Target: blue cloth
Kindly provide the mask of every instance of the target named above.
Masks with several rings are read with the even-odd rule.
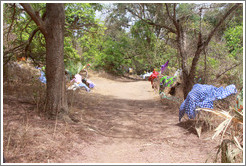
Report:
[[[41,82],[46,84],[47,81],[46,80],[45,73],[42,71],[40,71],[41,75],[39,78],[39,79]]]
[[[181,105],[179,111],[179,120],[180,122],[185,113],[188,115],[189,119],[191,119],[195,118],[196,114],[195,109],[198,108],[209,108],[213,109],[213,101],[225,98],[233,94],[236,94],[237,92],[235,85],[232,85],[234,84],[228,86],[224,89],[223,87],[218,88],[211,85],[209,85],[195,84],[192,89],[188,94],[186,98],[182,104]]]
[[[40,70],[41,77],[40,75],[39,79],[41,82],[46,84],[47,80],[46,79],[45,74],[42,70],[42,68],[38,67],[34,67],[39,70]]]
[[[84,87],[88,93],[90,90],[91,89],[87,87],[86,84],[83,83],[79,83],[79,87]]]
[[[94,88],[96,86],[92,83],[89,83],[89,88]]]

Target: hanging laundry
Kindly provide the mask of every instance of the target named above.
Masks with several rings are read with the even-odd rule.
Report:
[[[171,87],[169,86],[173,85],[174,81],[175,82],[177,78],[175,75],[174,77],[168,76],[163,76],[160,80],[160,86],[161,84],[164,88],[167,87]]]
[[[227,97],[233,94],[235,94],[238,92],[234,84],[230,85],[225,88],[222,87],[218,88],[211,85],[209,85],[195,84],[192,89],[188,94],[185,100],[184,101],[181,105],[179,111],[179,120],[180,122],[185,113],[188,115],[189,119],[194,119],[196,115],[195,109],[198,108],[209,108],[213,109],[213,101],[222,99]]]
[[[151,85],[153,86],[153,81],[156,77],[157,79],[157,76],[160,74],[154,70],[156,69],[154,69],[152,74],[151,75],[148,79],[148,81],[151,81]]]
[[[89,85],[89,88],[94,88],[95,86],[95,84],[91,81],[87,79],[88,80],[86,80]]]
[[[35,67],[40,70],[40,75],[39,79],[41,82],[46,84],[47,80],[46,81],[45,73],[41,70],[43,69],[39,67]]]
[[[74,82],[73,85],[69,86],[68,89],[71,90],[75,90],[79,88],[83,88],[82,87],[86,89],[87,92],[90,92],[90,89],[86,84],[82,82],[82,76],[80,74],[76,74],[72,80],[69,82]]]
[[[163,74],[168,65],[169,61],[168,59],[167,62],[163,65],[161,65],[161,74]]]

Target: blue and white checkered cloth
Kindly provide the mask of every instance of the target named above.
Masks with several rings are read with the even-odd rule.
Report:
[[[225,98],[231,95],[232,94],[236,94],[237,92],[235,85],[232,85],[234,84],[228,86],[224,89],[223,87],[218,88],[211,85],[209,85],[195,84],[192,89],[188,94],[186,98],[182,104],[181,105],[179,111],[179,120],[180,122],[185,113],[188,115],[189,119],[191,119],[195,118],[196,114],[195,109],[198,108],[209,108],[213,109],[213,101]]]

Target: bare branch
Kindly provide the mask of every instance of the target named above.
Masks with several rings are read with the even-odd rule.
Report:
[[[167,13],[169,18],[173,21],[174,21],[173,18],[174,17],[171,17],[168,5],[169,4],[165,3]]]
[[[64,23],[66,24],[64,25],[69,27],[69,29],[75,29],[73,30],[78,29],[80,29],[84,27],[89,27],[94,26],[92,27],[97,27],[98,25],[94,23],[81,24],[79,25],[73,24],[72,26],[69,24]]]
[[[168,16],[172,21],[175,26],[177,30],[178,31],[179,31],[179,27],[176,19],[174,18],[177,16],[173,15],[173,18],[170,14],[169,8],[167,3],[165,3],[166,8]],[[174,6],[174,15],[176,13],[175,8]]]
[[[35,35],[35,34],[41,29],[37,28],[30,34],[28,41],[28,42],[25,48],[25,57],[27,57],[27,52],[30,45],[33,39],[33,38]]]
[[[30,5],[31,4],[25,3],[20,3],[20,4],[29,15],[32,19],[37,25],[40,29],[41,32],[46,36],[47,33],[45,28],[45,24],[41,17],[40,16],[36,14],[34,10]]]
[[[14,19],[16,11],[16,4],[15,3],[13,4],[14,10],[11,20],[12,20],[11,23],[11,24],[8,31],[7,36],[7,42],[9,39],[9,34],[12,28],[14,21]]]
[[[23,48],[26,43],[22,43],[22,44],[13,48],[7,50],[3,52],[4,56],[6,56],[6,55],[15,51],[19,49],[22,49],[22,46]]]
[[[149,19],[147,19],[147,20],[139,16],[130,9],[128,8],[126,8],[129,12],[135,16],[136,16],[140,19],[146,23],[149,23],[147,24],[159,27],[164,28],[173,33],[175,33],[177,32],[173,29],[165,25],[161,24],[154,23],[154,22]]]
[[[236,67],[242,64],[242,62],[239,63],[234,65],[228,68],[223,72],[219,74],[216,75],[216,79],[214,81],[216,80],[224,74],[230,70],[231,70]]]
[[[173,19],[176,20],[176,5],[178,4],[174,4],[173,9],[173,13],[174,11],[173,15]]]

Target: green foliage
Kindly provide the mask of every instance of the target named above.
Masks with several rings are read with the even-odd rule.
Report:
[[[99,57],[97,54],[96,59],[96,65],[100,68],[102,68],[108,72],[115,74],[122,74],[123,72],[123,68],[128,62],[125,58],[125,51],[128,46],[128,44],[126,39],[128,38],[122,37],[120,41],[116,42],[111,38],[109,36],[104,42],[103,47],[103,51],[100,55]]]
[[[64,58],[66,69],[70,71],[73,75],[79,72],[85,64],[94,62],[94,56],[100,53],[99,49],[100,43],[104,34],[104,30],[105,30],[104,26],[99,24],[99,20],[95,19],[95,10],[101,10],[103,7],[99,4],[79,3],[65,4],[66,26],[66,31],[67,31],[64,43],[64,53],[65,57]]]
[[[139,21],[135,23],[131,28],[131,33],[134,38],[135,38],[140,42],[146,47],[154,47],[154,42],[156,38],[155,34],[154,34],[152,29],[150,25],[143,22],[143,21]]]
[[[239,59],[236,57],[241,56],[242,56],[243,50],[243,25],[238,25],[235,27],[231,27],[226,30],[225,33],[224,37],[225,37],[227,45],[229,48],[230,56],[234,57],[235,59]]]
[[[66,70],[67,70],[73,75],[74,75],[80,72],[83,67],[82,63],[80,61],[68,60],[67,60],[65,64],[65,66]]]

